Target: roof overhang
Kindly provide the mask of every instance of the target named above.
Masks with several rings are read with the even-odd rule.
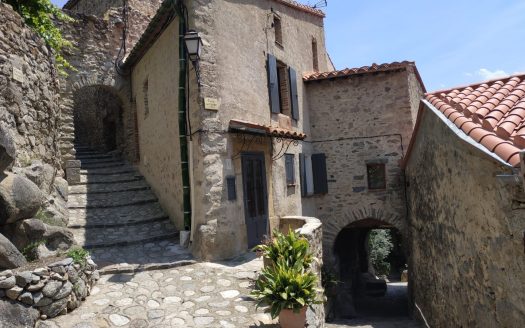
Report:
[[[268,126],[252,122],[237,120],[234,119],[229,121],[229,131],[236,133],[243,133],[256,135],[275,138],[297,140],[303,140],[306,138],[306,134],[289,129],[285,129],[281,128]]]

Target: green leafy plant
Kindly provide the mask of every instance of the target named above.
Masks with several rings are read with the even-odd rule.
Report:
[[[89,252],[86,250],[80,247],[76,247],[71,249],[67,252],[67,256],[73,259],[74,263],[79,264],[82,266],[85,266],[87,257],[89,256]]]
[[[284,234],[274,230],[273,235],[273,239],[265,241],[266,242],[255,247],[254,250],[261,253],[273,263],[277,263],[279,261],[284,261],[288,266],[293,267],[297,262],[301,261],[305,268],[309,268],[313,260],[312,254],[308,251],[309,247],[308,241],[297,233],[290,229],[288,234]]]
[[[38,259],[38,257],[37,248],[41,245],[45,244],[46,240],[40,240],[31,243],[26,246],[22,249],[22,254],[26,259],[28,262],[32,262]]]
[[[64,22],[70,22],[74,20],[64,13],[49,0],[3,0],[12,6],[22,17],[27,25],[31,27],[39,36],[43,38],[47,45],[55,51],[55,58],[58,71],[63,75],[67,75],[66,69],[74,70],[73,66],[63,57],[63,51],[64,49],[73,47],[72,43],[64,38],[60,30],[55,23],[54,19]]]
[[[255,287],[251,294],[257,301],[257,307],[264,306],[268,306],[272,318],[276,318],[283,309],[290,309],[297,313],[304,307],[309,305],[322,303],[317,300],[317,295],[320,291],[316,288],[318,280],[316,275],[309,271],[305,270],[304,265],[301,261],[296,262],[292,267],[285,261],[282,258],[271,266],[264,269],[256,282]]]
[[[377,274],[382,275],[388,275],[390,272],[390,264],[387,260],[388,257],[393,248],[392,238],[391,237],[390,230],[382,229],[375,229],[370,231],[369,236],[368,242],[369,250],[369,256],[371,263],[375,270]]]

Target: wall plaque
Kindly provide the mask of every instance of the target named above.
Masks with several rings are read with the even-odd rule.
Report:
[[[13,79],[19,82],[23,83],[24,81],[24,76],[23,71],[15,67],[13,67]]]
[[[204,105],[205,109],[209,110],[213,110],[215,111],[219,110],[220,103],[218,99],[214,98],[204,98]]]

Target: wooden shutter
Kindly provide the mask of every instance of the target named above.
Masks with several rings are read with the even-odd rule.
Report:
[[[307,188],[306,169],[306,162],[305,155],[303,154],[299,154],[299,164],[300,174],[301,192],[301,196],[305,197],[307,194]]]
[[[327,177],[326,158],[325,154],[313,154],[311,158],[312,162],[312,166],[314,185],[314,194],[326,194],[328,191]]]
[[[280,106],[279,87],[277,67],[277,63],[276,59],[272,54],[268,54],[267,66],[268,74],[268,78],[269,96],[271,112],[274,113],[280,113]]]
[[[299,120],[299,106],[298,101],[297,80],[296,72],[293,68],[289,67],[288,71],[289,75],[290,87],[291,105],[291,109],[292,117],[295,120]]]
[[[288,185],[295,184],[295,175],[294,158],[294,154],[285,154],[285,163],[286,177],[286,181]]]

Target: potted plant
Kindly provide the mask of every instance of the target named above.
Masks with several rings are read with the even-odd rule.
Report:
[[[255,285],[255,290],[251,293],[258,302],[257,307],[266,305],[273,319],[279,317],[280,327],[287,328],[304,328],[306,323],[306,310],[309,305],[322,303],[317,300],[318,289],[317,288],[317,276],[304,268],[304,264],[300,260],[291,267],[286,261],[280,260],[270,267],[264,268],[260,276]]]
[[[308,252],[309,246],[309,242],[291,229],[286,235],[275,230],[273,232],[273,238],[265,238],[262,244],[258,245],[254,249],[257,253],[263,256],[264,267],[268,267],[280,260],[284,260],[289,265],[293,266],[297,261],[301,260],[305,268],[309,268],[314,257]]]

